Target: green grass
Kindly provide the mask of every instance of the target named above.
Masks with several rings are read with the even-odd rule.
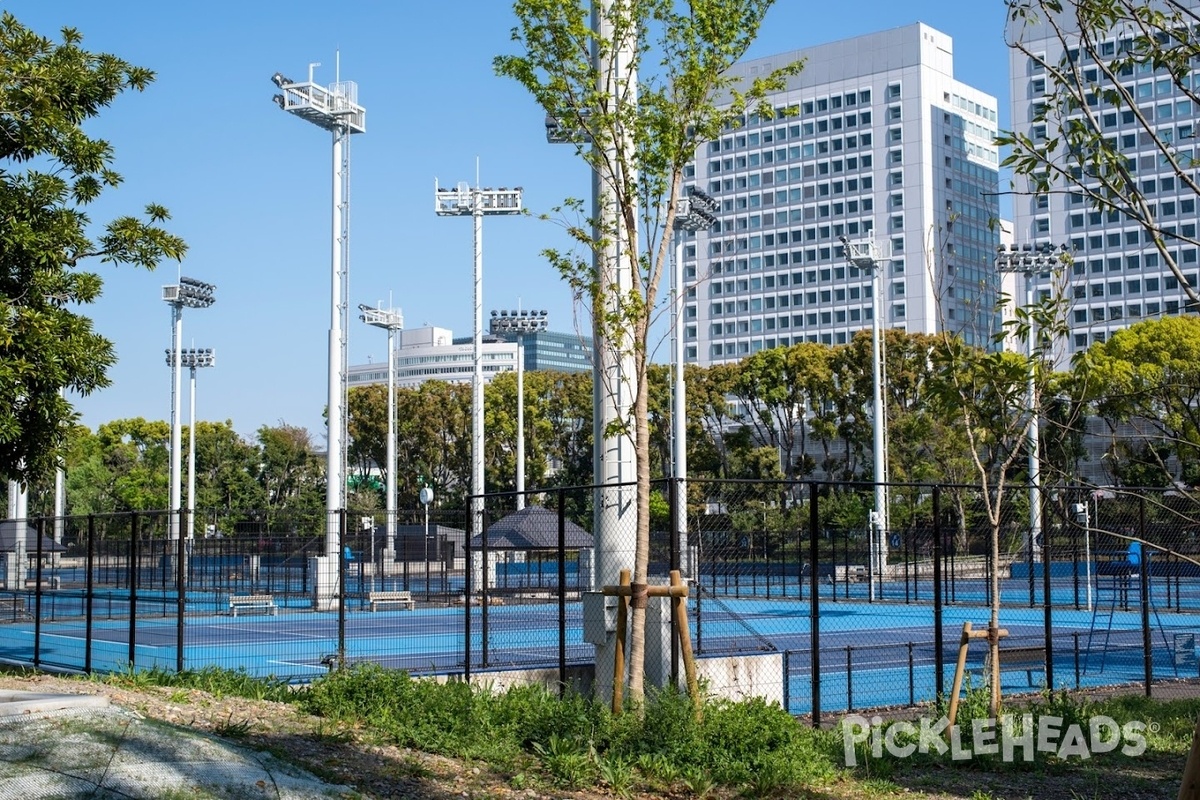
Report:
[[[176,674],[164,670],[128,671],[105,679],[132,688],[160,685],[181,689],[199,689],[218,695],[288,702],[321,719],[332,738],[352,729],[368,741],[483,762],[507,776],[514,788],[537,786],[571,788],[604,784],[618,798],[641,792],[699,797],[735,792],[744,797],[800,796],[813,788],[849,780],[864,796],[883,797],[922,786],[922,775],[958,770],[1002,776],[1075,776],[1080,798],[1106,786],[1112,770],[1133,767],[1136,758],[1114,750],[1083,762],[1037,751],[1034,762],[1004,763],[1000,756],[983,756],[956,763],[948,755],[915,755],[906,759],[872,757],[866,744],[858,747],[859,767],[845,771],[841,730],[817,731],[801,724],[777,705],[757,699],[735,702],[710,698],[698,720],[688,697],[670,689],[650,694],[643,713],[613,716],[604,704],[573,694],[561,698],[539,687],[517,687],[500,694],[459,681],[437,682],[367,663],[323,676],[304,688],[244,673],[210,668]],[[1042,696],[1027,708],[1006,707],[1005,713],[1056,716],[1087,729],[1089,719],[1102,714],[1120,723],[1145,722],[1146,759],[1175,759],[1187,751],[1200,709],[1200,699],[1162,702],[1135,695],[1090,703],[1060,694]],[[987,718],[987,692],[969,689],[958,711],[965,747],[971,747],[971,720]],[[246,733],[231,720],[226,734],[238,739]]]

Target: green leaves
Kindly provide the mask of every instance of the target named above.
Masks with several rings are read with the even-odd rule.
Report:
[[[95,54],[82,49],[80,32],[66,27],[57,43],[24,27],[11,13],[0,14],[0,359],[0,470],[4,477],[27,480],[50,473],[57,465],[74,415],[59,393],[64,387],[82,395],[108,385],[107,371],[116,359],[110,342],[93,330],[91,322],[72,307],[94,301],[102,287],[98,275],[75,271],[86,258],[153,269],[164,259],[181,260],[187,248],[183,240],[161,227],[170,214],[160,205],[147,205],[143,217],[122,216],[105,224],[94,242],[87,234],[92,222],[83,209],[122,180],[113,168],[114,150],[108,141],[89,137],[82,127],[127,90],[143,90],[154,78],[152,71],[131,65],[111,54]]]

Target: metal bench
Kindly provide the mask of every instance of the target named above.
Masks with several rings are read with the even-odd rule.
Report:
[[[278,610],[272,595],[245,595],[239,596],[235,595],[229,598],[229,609],[231,616],[237,617],[239,610],[262,610],[271,615],[276,615]]]
[[[377,610],[377,606],[388,605],[400,605],[409,610],[415,609],[415,603],[409,591],[373,591],[368,593],[368,598],[369,610],[373,612]]]
[[[28,613],[24,597],[17,595],[8,595],[4,596],[0,596],[0,619],[14,620],[20,618],[24,618],[28,617]]]
[[[999,668],[1000,672],[1013,671],[1025,671],[1030,686],[1034,686],[1032,675],[1034,671],[1045,671],[1046,648],[1042,645],[1034,646],[1018,646],[1006,647],[1002,646],[999,650]]]

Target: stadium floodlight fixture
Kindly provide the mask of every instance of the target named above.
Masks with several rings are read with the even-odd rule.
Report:
[[[522,510],[525,506],[525,452],[524,417],[524,338],[526,334],[546,331],[548,324],[547,310],[534,310],[502,309],[491,311],[490,328],[491,334],[508,333],[515,333],[517,340],[516,371],[517,385],[517,418],[516,463],[516,510]]]
[[[875,599],[877,584],[881,594],[888,561],[889,509],[887,477],[887,437],[883,401],[884,369],[882,355],[883,264],[891,258],[891,240],[876,241],[873,230],[867,239],[851,241],[845,236],[839,237],[843,245],[845,257],[850,264],[872,276],[872,342],[873,406],[872,411],[874,482],[874,508],[870,514],[871,528],[870,548],[871,599]]]
[[[1040,411],[1036,389],[1034,357],[1035,347],[1035,332],[1031,329],[1027,331],[1026,356],[1028,361],[1027,398],[1029,417],[1026,433],[1028,456],[1029,502],[1029,533],[1026,545],[1028,553],[1033,560],[1040,562],[1042,546],[1040,450]],[[995,264],[998,273],[1023,274],[1025,281],[1025,305],[1030,309],[1034,302],[1035,279],[1037,274],[1051,271],[1061,265],[1070,246],[1047,243],[1018,245],[998,246]]]
[[[327,87],[313,81],[313,71],[319,64],[309,63],[308,79],[302,82],[293,80],[277,71],[271,81],[282,91],[273,98],[279,109],[332,133],[332,234],[330,312],[328,367],[328,445],[326,476],[326,557],[337,558],[340,552],[339,510],[344,508],[345,491],[346,409],[344,364],[346,360],[347,330],[345,300],[349,255],[349,231],[346,223],[349,197],[349,142],[352,135],[365,133],[365,108],[357,102],[357,83],[338,79]],[[337,587],[327,582],[317,592],[317,605],[323,608],[337,602]]]
[[[196,470],[195,466],[196,450],[195,442],[197,422],[196,417],[196,378],[198,369],[215,366],[215,351],[211,348],[188,348],[180,351],[180,366],[190,369],[190,409],[187,511],[188,516],[187,539],[194,539],[196,495],[195,484]],[[166,350],[168,363],[172,363],[172,351]]]
[[[171,306],[172,320],[172,345],[168,353],[168,361],[172,369],[172,392],[168,531],[170,540],[182,540],[179,516],[182,498],[181,411],[182,349],[182,308],[208,308],[214,304],[216,285],[195,279],[181,276],[176,284],[163,286],[161,298]]]
[[[435,178],[435,214],[439,216],[469,216],[473,218],[474,245],[474,307],[472,395],[472,481],[471,485],[472,535],[482,532],[482,497],[484,490],[484,462],[483,457],[484,431],[482,342],[483,328],[482,282],[482,218],[491,215],[514,215],[522,213],[522,187],[483,188],[459,181],[454,188],[440,186]]]
[[[386,449],[386,509],[387,517],[386,526],[387,546],[385,550],[385,560],[394,558],[396,546],[397,487],[396,474],[396,408],[395,385],[395,333],[403,328],[403,317],[399,310],[377,308],[359,304],[360,320],[368,325],[387,331],[387,353],[388,363],[387,404],[388,426]]]
[[[710,229],[716,224],[720,204],[708,194],[694,187],[689,187],[688,192],[679,199],[673,226],[675,235],[674,268],[671,273],[672,393],[672,475],[675,480],[675,526],[681,538],[680,552],[687,559],[683,571],[685,575],[695,575],[692,551],[687,545],[686,483],[687,467],[686,444],[686,402],[684,332],[682,328],[684,313],[684,242],[687,234]]]

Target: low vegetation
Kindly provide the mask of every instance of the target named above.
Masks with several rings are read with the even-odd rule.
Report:
[[[984,755],[956,761],[948,754],[879,755],[867,741],[854,746],[855,766],[847,769],[843,729],[814,730],[774,705],[758,700],[735,702],[710,698],[699,721],[687,696],[669,690],[651,695],[644,714],[613,716],[604,705],[574,694],[561,698],[538,687],[519,687],[500,694],[456,681],[441,683],[364,663],[300,687],[235,671],[208,668],[176,674],[162,670],[120,673],[102,679],[127,688],[169,687],[178,690],[201,690],[215,696],[278,701],[329,722],[331,730],[354,730],[363,740],[484,764],[512,789],[577,790],[595,788],[609,796],[734,797],[887,797],[899,793],[937,798],[1120,797],[1174,797],[1200,707],[1200,699],[1162,701],[1133,696],[1093,701],[1061,694],[1040,697],[1026,707],[1004,709],[1019,719],[1029,713],[1036,727],[1043,717],[1060,719],[1063,731],[1074,722],[1087,734],[1091,719],[1110,718],[1118,725],[1144,724],[1145,751],[1133,756],[1118,748],[1084,757],[1037,751],[1032,761]],[[972,722],[987,716],[988,693],[969,689],[958,714],[964,749],[973,748]],[[881,723],[881,734],[904,720],[894,719]],[[246,738],[230,724],[229,738]]]

